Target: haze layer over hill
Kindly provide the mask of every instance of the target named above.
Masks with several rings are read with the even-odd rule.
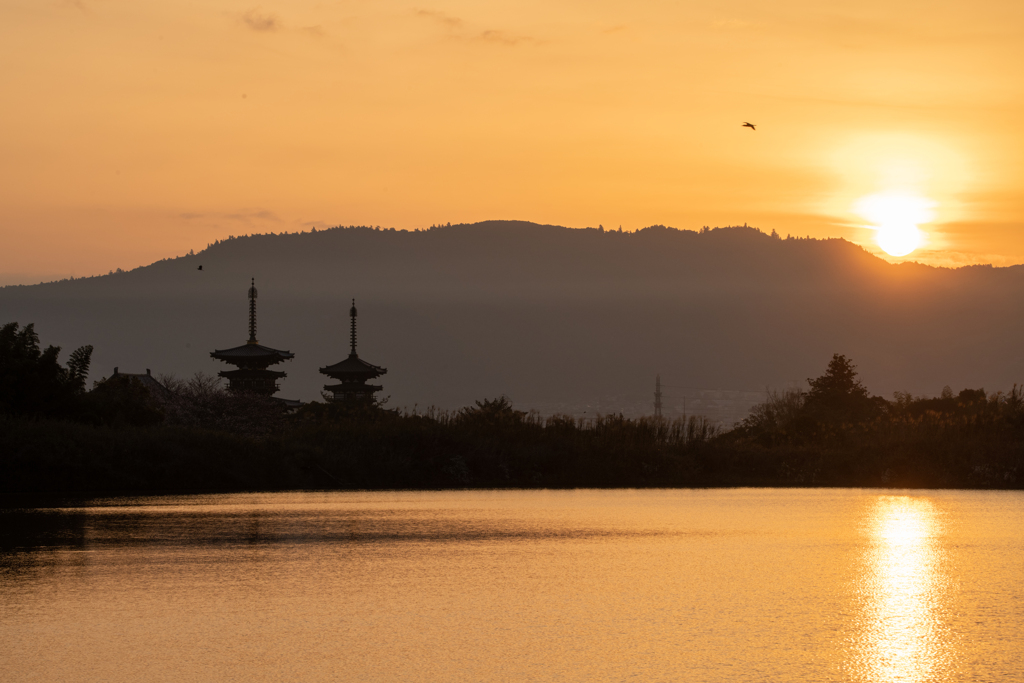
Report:
[[[942,386],[1005,389],[1024,379],[1020,311],[1024,295],[1024,267],[939,269],[913,264],[892,265],[843,240],[780,239],[747,227],[692,232],[656,226],[633,233],[573,229],[522,222],[494,221],[411,232],[355,227],[297,234],[263,235],[227,239],[195,254],[105,276],[0,289],[0,321],[35,322],[43,341],[70,348],[93,343],[93,380],[120,371],[188,374],[228,369],[208,356],[210,351],[243,344],[247,337],[247,291],[251,276],[257,280],[260,343],[296,353],[295,359],[277,367],[288,372],[278,396],[314,400],[327,379],[316,371],[348,354],[348,309],[354,296],[359,310],[359,356],[389,369],[382,381],[393,405],[459,407],[481,398],[507,394],[522,408],[615,411],[649,403],[657,372],[666,384],[668,414],[682,397],[706,388],[755,391],[798,384],[821,373],[833,352],[853,357],[870,391],[888,396],[894,389],[936,395]]]

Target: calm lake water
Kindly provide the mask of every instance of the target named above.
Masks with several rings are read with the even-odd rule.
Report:
[[[363,493],[286,493],[95,500],[79,508],[0,510],[0,678],[9,683],[28,681],[834,681],[1024,680],[1024,493],[1004,492],[719,489],[713,490]]]

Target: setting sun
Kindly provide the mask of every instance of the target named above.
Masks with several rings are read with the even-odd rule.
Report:
[[[932,220],[935,202],[922,197],[904,194],[874,194],[862,198],[856,203],[855,212],[872,223],[872,227],[876,230],[876,241],[880,248],[890,255],[898,257],[908,255],[921,245],[923,233],[917,226]]]

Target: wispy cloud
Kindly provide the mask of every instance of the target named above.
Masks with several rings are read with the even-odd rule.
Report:
[[[246,222],[250,222],[254,220],[260,220],[276,222],[281,222],[280,218],[272,212],[267,210],[254,211],[226,214],[225,218]]]
[[[486,30],[477,35],[478,40],[485,42],[509,46],[513,46],[525,43],[532,44],[539,44],[539,41],[533,37],[513,34],[499,30]]]
[[[323,28],[319,25],[303,27],[302,26],[299,30],[309,36],[315,38],[323,38],[327,35]]]
[[[178,217],[185,220],[208,220],[212,221],[223,220],[228,220],[237,221],[245,223],[251,223],[255,221],[267,221],[279,223],[283,220],[273,212],[265,210],[244,210],[234,213],[203,213],[187,212],[178,214]]]
[[[474,29],[463,19],[436,10],[418,9],[414,11],[418,17],[443,25],[448,29],[452,39],[463,41],[473,41],[508,46],[514,46],[522,44],[540,44],[541,41],[533,37],[496,29],[491,29],[479,31]]]
[[[259,8],[253,8],[238,17],[240,24],[250,30],[262,33],[286,33],[303,35],[310,38],[321,39],[328,37],[328,34],[321,25],[300,26],[290,27],[277,15],[263,11]]]
[[[242,15],[241,19],[244,25],[255,31],[262,32],[272,32],[281,29],[282,25],[279,19],[275,15],[261,12],[257,7],[248,11]]]
[[[454,29],[461,28],[464,23],[461,19],[436,10],[429,10],[419,9],[415,11],[418,17],[435,21]]]

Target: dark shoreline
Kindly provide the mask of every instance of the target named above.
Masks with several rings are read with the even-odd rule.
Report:
[[[98,499],[160,498],[244,494],[258,495],[265,494],[314,493],[410,493],[552,491],[694,491],[744,489],[783,490],[846,490],[875,491],[886,495],[904,492],[918,493],[932,491],[977,491],[1014,492],[1023,491],[1024,487],[901,487],[822,485],[752,485],[579,487],[498,487],[430,488],[330,489],[326,488],[237,490],[226,491],[210,490],[195,490],[177,491],[171,490],[78,492],[73,494],[46,492],[4,492],[0,504],[0,511],[12,511],[28,509],[48,509],[102,507]]]
[[[68,421],[0,418],[0,491],[7,507],[13,499],[83,500],[98,497],[185,495],[288,491],[352,491],[781,488],[876,488],[880,490],[1019,490],[1024,488],[1024,446],[982,433],[958,442],[949,439],[895,442],[883,449],[853,438],[832,447],[784,445],[766,447],[743,438],[737,430],[701,440],[673,442],[663,440],[647,420],[612,420],[600,431],[547,425],[443,423],[417,415],[374,421],[346,420],[339,423],[300,423],[263,438],[178,426],[97,426]]]

